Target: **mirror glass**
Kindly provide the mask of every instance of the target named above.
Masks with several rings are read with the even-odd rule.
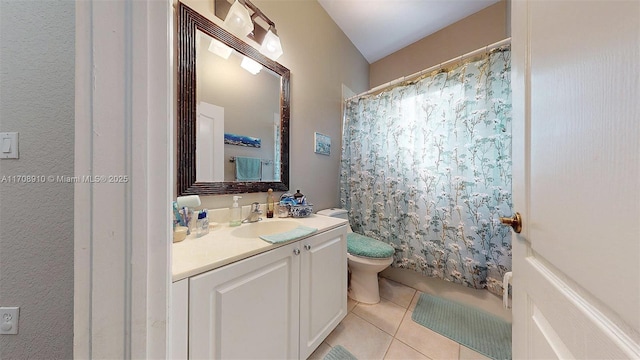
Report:
[[[290,72],[285,67],[261,54],[258,50],[239,39],[180,2],[178,49],[178,101],[177,196],[196,194],[200,195],[263,192],[271,188],[277,191],[288,191],[289,171],[289,86]]]
[[[247,64],[248,58],[201,31],[196,30],[196,123],[196,182],[251,181],[280,181],[280,140],[281,136],[280,123],[280,76],[257,62],[251,63],[255,68],[244,69],[241,64]]]

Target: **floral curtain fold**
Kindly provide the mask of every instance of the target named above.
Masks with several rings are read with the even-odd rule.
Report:
[[[399,86],[378,95],[353,99],[346,103],[341,166],[341,205],[348,209],[354,231],[389,243],[396,249],[393,266],[414,270],[428,276],[436,277],[475,288],[485,288],[496,294],[502,294],[502,278],[511,268],[511,229],[500,225],[498,217],[512,215],[510,50],[506,47],[459,65],[453,69],[429,75],[411,84]]]

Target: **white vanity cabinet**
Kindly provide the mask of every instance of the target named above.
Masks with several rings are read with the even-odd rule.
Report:
[[[346,315],[347,266],[346,253],[346,227],[341,227],[318,234],[189,278],[188,315],[188,358],[195,359],[306,359]]]
[[[322,342],[347,314],[347,265],[346,228],[342,226],[340,230],[329,231],[300,241],[299,243],[302,247],[300,273],[300,338],[299,359],[306,359]]]
[[[297,243],[281,247],[194,277],[190,278],[189,315],[189,357],[193,359],[287,359],[296,358],[298,347],[297,343],[299,303],[300,256],[294,253],[301,252]]]

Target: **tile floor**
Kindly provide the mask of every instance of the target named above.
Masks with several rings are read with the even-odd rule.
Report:
[[[308,359],[323,359],[333,346],[341,345],[360,360],[387,359],[399,359],[403,360],[418,359],[458,359],[463,360],[476,359],[487,360],[487,357],[445,337],[412,321],[411,316],[421,292],[412,288],[384,278],[380,278],[380,303],[373,305],[364,304],[348,299],[348,314],[338,326]]]

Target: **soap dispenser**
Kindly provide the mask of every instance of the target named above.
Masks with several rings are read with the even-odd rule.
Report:
[[[242,211],[238,204],[237,200],[241,198],[243,198],[239,196],[233,196],[233,204],[231,208],[230,209],[230,217],[229,226],[237,226],[241,225],[242,219]]]

